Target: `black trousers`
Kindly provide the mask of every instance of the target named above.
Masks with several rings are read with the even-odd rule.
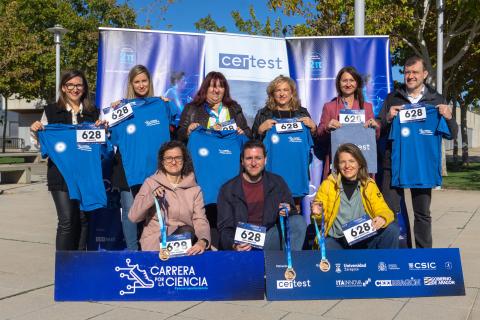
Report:
[[[86,246],[88,234],[88,214],[80,210],[79,202],[75,200],[71,200],[69,197],[68,192],[62,191],[50,191],[56,208],[58,220],[56,238],[56,250],[86,250]]]
[[[414,214],[414,235],[416,248],[432,248],[433,243],[432,238],[431,215],[430,211],[431,199],[431,188],[412,188],[411,190],[412,203]],[[384,174],[381,189],[383,195],[390,208],[396,213],[401,212],[400,203],[401,199],[404,195],[404,189],[400,188],[391,187],[391,170],[384,170]],[[406,217],[407,239],[409,247],[411,247],[412,241],[412,237],[410,233],[410,223],[407,215]]]

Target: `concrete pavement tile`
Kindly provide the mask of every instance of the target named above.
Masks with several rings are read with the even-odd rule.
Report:
[[[433,305],[446,306],[454,308],[466,308],[470,309],[473,305],[477,296],[479,289],[475,288],[465,288],[466,296],[451,296],[431,297],[427,297],[411,298],[410,303],[419,303],[423,305]]]
[[[265,300],[239,300],[237,301],[223,301],[224,303],[228,303],[236,305],[250,306],[255,307],[264,307],[270,303],[269,301]]]
[[[300,301],[273,301],[263,309],[268,310],[276,310],[297,313],[309,314],[314,315],[321,315],[325,313],[334,306],[339,303],[339,300],[304,300]]]
[[[10,296],[19,292],[19,290],[17,289],[12,288],[8,287],[0,286],[0,298],[4,298],[5,297]],[[0,283],[2,283],[1,280]]]
[[[318,315],[314,315],[298,313],[289,313],[288,315],[282,318],[282,320],[318,320],[318,319],[322,320],[326,320],[330,319],[331,320],[333,319],[338,320],[338,318],[329,318]]]
[[[435,224],[432,229],[433,245],[434,248],[446,248],[451,247],[458,238],[462,230],[455,228],[446,227],[442,226],[443,227],[437,227]]]
[[[480,288],[480,259],[478,259],[478,251],[475,258],[472,254],[472,257],[471,257],[466,258],[462,257],[462,266],[465,286],[471,287]]]
[[[400,301],[364,299],[354,299],[350,300],[343,300],[322,316],[334,318],[349,319],[353,319],[357,320],[364,319],[372,320],[377,319],[382,320],[391,319],[395,316],[405,303],[405,302]]]
[[[53,298],[46,296],[36,295],[32,292],[23,294],[2,300],[0,300],[0,319],[7,319],[33,312],[43,309],[54,304]]]
[[[473,309],[470,314],[467,320],[479,320],[480,318],[480,310],[476,309]]]
[[[266,310],[265,308],[261,308],[242,306],[219,302],[204,302],[178,315],[202,319],[214,320],[217,319],[221,320],[230,319],[232,320],[237,319],[241,320],[250,319],[259,319],[263,320],[272,319],[279,319],[287,314],[287,312],[276,310]]]
[[[44,319],[53,320],[66,320],[64,319],[73,320],[85,320],[102,314],[114,309],[114,307],[94,303],[82,302],[65,302],[63,303],[57,303],[51,306],[12,318],[12,320],[24,320],[37,319],[46,320]]]
[[[480,289],[477,288],[477,293],[473,307],[474,310],[480,310]]]
[[[169,315],[174,315],[182,312],[188,309],[193,307],[201,302],[190,301],[186,302],[178,302],[174,301],[170,302],[165,302],[159,301],[157,302],[99,302],[102,304],[111,306],[115,306],[139,310],[151,311]]]
[[[169,315],[159,313],[151,311],[133,309],[123,308],[116,308],[112,310],[95,317],[93,318],[96,320],[130,320],[134,319],[151,320],[158,320],[165,319],[169,317]]]
[[[468,317],[469,311],[467,308],[458,308],[450,307],[442,305],[431,305],[427,304],[417,303],[410,301],[405,306],[395,318],[395,320],[422,320],[426,319],[445,320],[463,320]]]
[[[448,211],[437,218],[432,222],[439,226],[448,226],[448,227],[457,229],[458,228],[463,228],[465,225],[470,219],[472,215],[472,212],[468,211],[454,212]]]

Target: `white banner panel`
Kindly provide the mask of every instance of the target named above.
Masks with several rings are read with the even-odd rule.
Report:
[[[223,73],[229,82],[231,91],[232,98],[241,104],[245,115],[250,125],[252,125],[256,112],[263,107],[266,99],[266,89],[269,82],[279,75],[289,75],[289,67],[285,39],[281,38],[264,37],[256,36],[207,32],[205,38],[205,74],[211,71],[218,71]]]

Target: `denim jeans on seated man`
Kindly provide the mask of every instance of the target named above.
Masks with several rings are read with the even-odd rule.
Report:
[[[399,236],[400,232],[399,227],[397,221],[390,223],[386,228],[382,228],[377,231],[377,234],[370,237],[364,240],[354,244],[350,246],[344,237],[339,238],[335,238],[327,236],[325,240],[326,248],[328,250],[353,249],[398,249],[399,245]]]
[[[301,215],[293,215],[289,217],[290,237],[291,251],[301,251],[304,243],[307,226],[305,221]],[[281,233],[281,227],[278,222],[276,225],[267,230],[265,239],[264,250],[282,250],[283,245],[283,241]]]

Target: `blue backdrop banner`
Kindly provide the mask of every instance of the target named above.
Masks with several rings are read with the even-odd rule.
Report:
[[[207,252],[201,255],[186,257],[171,258],[167,261],[161,261],[158,256],[158,252],[77,252],[57,251],[56,256],[55,279],[55,301],[127,301],[152,300],[165,301],[198,300],[264,300],[264,256],[262,251],[255,251],[242,253],[232,252]]]
[[[324,299],[368,298],[408,297],[465,295],[464,283],[461,263],[458,249],[404,249],[400,250],[334,250],[327,252],[330,265],[329,271],[324,272],[319,269],[319,265],[321,258],[320,252],[304,251],[293,252],[293,266],[297,277],[293,280],[285,280],[284,274],[287,266],[284,253],[275,251],[265,252],[266,266],[266,294],[268,300],[301,300]]]

